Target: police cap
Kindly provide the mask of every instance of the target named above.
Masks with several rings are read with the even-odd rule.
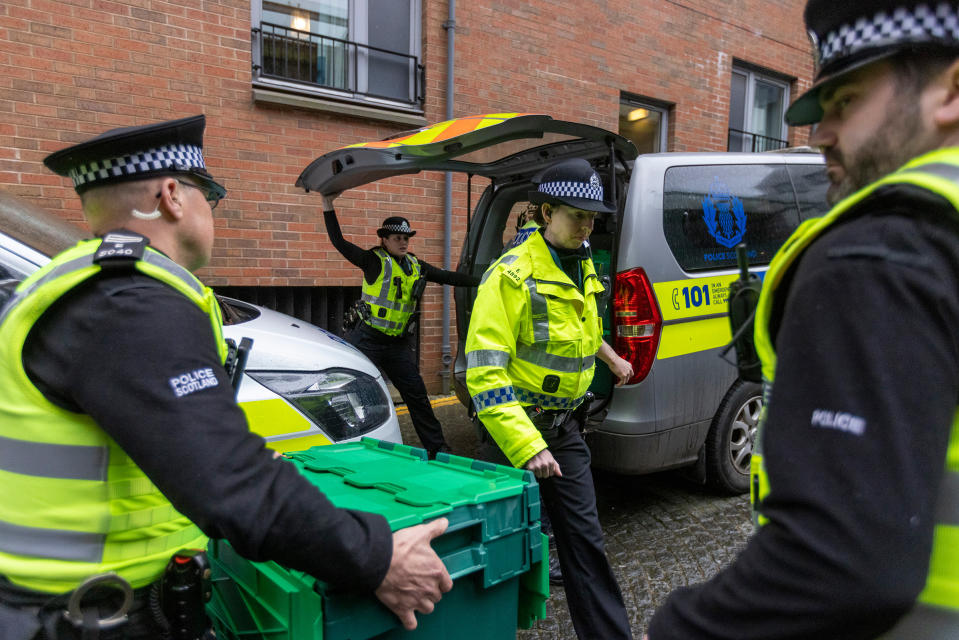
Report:
[[[376,232],[379,237],[384,238],[392,234],[403,234],[409,236],[413,236],[417,233],[412,230],[410,225],[407,219],[399,216],[385,218],[381,226]]]
[[[819,122],[823,115],[819,100],[819,93],[825,85],[852,71],[907,50],[955,49],[959,56],[959,3],[933,0],[809,0],[805,10],[805,23],[814,48],[817,68],[813,86],[793,103],[786,112],[785,121],[792,125],[807,125]]]
[[[185,118],[146,125],[120,128],[107,131],[85,142],[55,152],[44,158],[44,164],[55,173],[72,179],[77,192],[81,194],[91,187],[158,176],[183,174],[189,175],[222,198],[227,190],[217,183],[206,169],[202,152],[205,115],[198,115]]]
[[[586,160],[578,158],[560,161],[543,170],[533,181],[538,184],[537,190],[529,192],[529,200],[535,204],[549,203],[565,205],[581,210],[610,213],[616,211],[604,199],[604,189],[599,175]]]

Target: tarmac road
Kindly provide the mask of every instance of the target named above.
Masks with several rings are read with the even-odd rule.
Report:
[[[600,519],[606,536],[607,551],[621,586],[636,640],[640,640],[655,609],[674,588],[704,581],[733,559],[743,547],[752,527],[749,516],[748,497],[718,495],[683,478],[681,474],[673,472],[643,476],[624,476],[596,471],[594,475]],[[446,437],[455,454],[484,459],[496,454],[480,444],[463,407],[452,397],[434,398],[434,410],[443,426]],[[547,618],[536,623],[533,629],[517,631],[519,640],[575,640],[565,600],[567,595],[563,589],[554,587],[547,605]],[[404,406],[397,405],[404,443],[420,446]]]

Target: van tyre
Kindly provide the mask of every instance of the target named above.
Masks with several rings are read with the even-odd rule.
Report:
[[[707,483],[724,493],[739,494],[749,491],[750,462],[763,403],[761,385],[738,379],[728,391],[712,421],[705,443],[705,457],[707,468]]]

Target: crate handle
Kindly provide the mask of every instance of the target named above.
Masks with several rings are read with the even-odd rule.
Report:
[[[484,545],[480,544],[476,544],[460,549],[441,558],[450,575],[453,580],[485,568],[487,561],[487,552]]]

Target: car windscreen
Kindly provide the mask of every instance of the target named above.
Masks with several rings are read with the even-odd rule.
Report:
[[[737,267],[736,246],[745,242],[750,265],[766,265],[800,222],[800,204],[786,164],[768,164],[709,165],[672,167],[665,172],[663,197],[663,224],[667,243],[680,266],[687,271],[730,269]],[[822,164],[810,164],[808,173],[798,172],[805,182],[813,181],[817,174],[825,181],[825,172]],[[808,209],[813,210],[812,200],[821,196],[814,194],[806,196]]]

